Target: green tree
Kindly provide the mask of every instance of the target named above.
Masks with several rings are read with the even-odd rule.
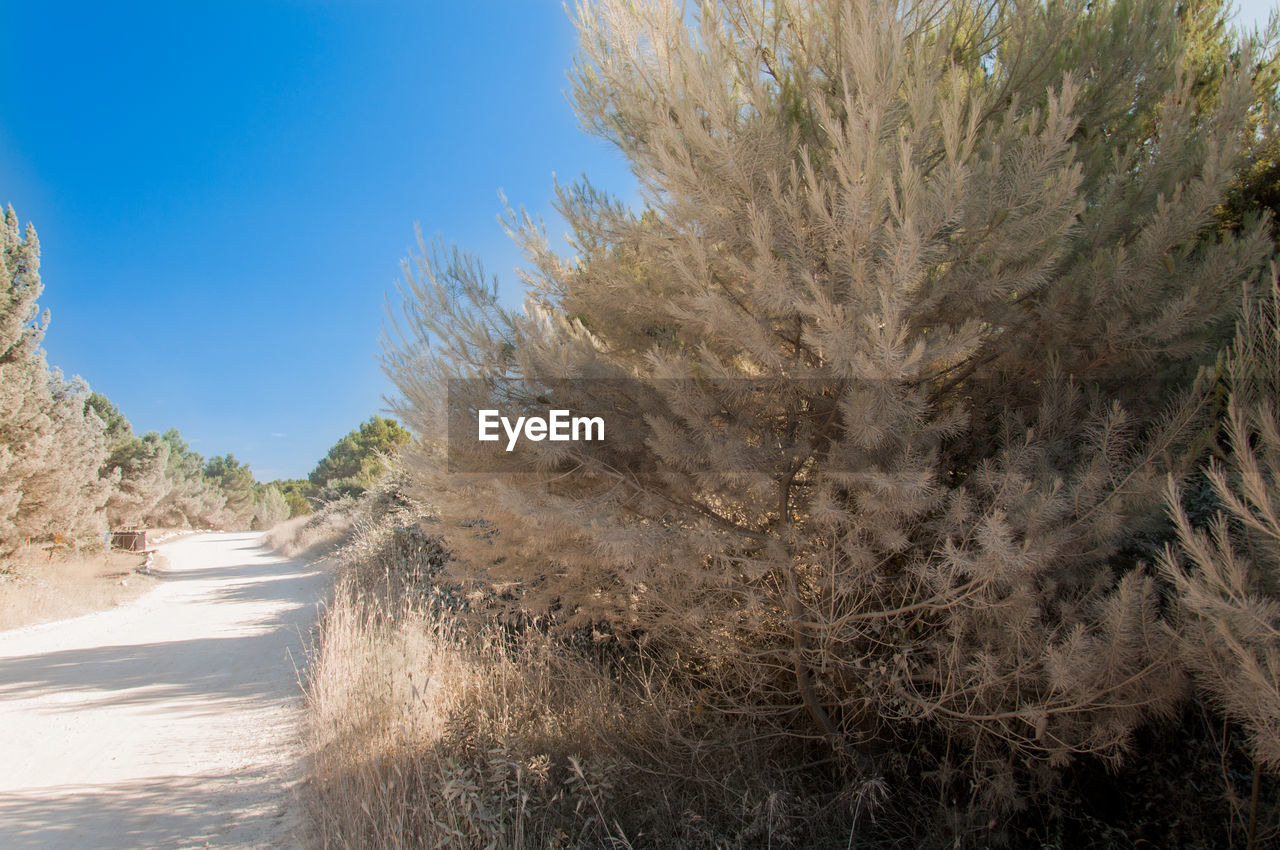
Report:
[[[345,436],[334,445],[309,476],[309,481],[324,499],[358,495],[373,485],[386,469],[385,459],[395,455],[411,436],[396,420],[375,415]]]
[[[113,451],[123,442],[133,437],[132,426],[120,410],[104,395],[93,391],[89,396],[87,404],[102,421],[109,451]]]
[[[204,476],[204,460],[200,454],[192,451],[176,429],[172,428],[160,435],[160,440],[168,446],[168,460],[165,472],[169,490],[148,519],[148,523],[160,527],[218,527],[222,525],[226,498],[220,489]]]
[[[295,517],[311,513],[313,509],[309,499],[314,496],[317,488],[306,479],[284,479],[271,482],[272,485],[282,493],[290,511],[289,517]]]
[[[140,438],[128,437],[117,442],[106,460],[105,467],[120,478],[106,505],[108,520],[113,527],[145,524],[155,515],[159,506],[169,493],[173,483],[167,474],[170,463],[170,445],[156,432],[150,432]]]
[[[210,458],[204,466],[204,478],[225,497],[225,505],[223,511],[222,525],[232,528],[250,528],[253,519],[255,506],[254,496],[255,480],[249,466],[240,462],[231,454]]]
[[[579,7],[583,52],[573,94],[584,125],[617,145],[642,183],[641,214],[583,183],[558,191],[575,256],[557,256],[537,223],[517,215],[511,225],[531,264],[528,310],[506,311],[478,266],[453,252],[424,252],[406,285],[406,306],[386,363],[405,400],[396,413],[420,436],[408,460],[424,499],[437,506],[454,555],[453,576],[489,592],[494,605],[542,613],[568,628],[602,622],[671,650],[704,681],[709,701],[795,737],[825,737],[836,755],[869,772],[894,741],[933,735],[966,764],[979,810],[1005,809],[1079,753],[1119,759],[1138,725],[1174,714],[1186,689],[1151,577],[1126,555],[1132,535],[1160,520],[1163,479],[1186,464],[1182,446],[1199,426],[1201,403],[1191,381],[1272,247],[1260,220],[1221,235],[1215,219],[1251,129],[1257,44],[1240,42],[1226,60],[1213,59],[1196,39],[1216,5],[1133,2],[702,2],[692,26],[677,3],[603,0]],[[613,440],[599,444],[529,443],[511,457],[521,473],[450,475],[446,460],[483,459],[482,446],[443,442],[450,412],[496,408],[521,415],[547,405],[612,416]],[[1212,86],[1198,86],[1203,61],[1213,65]]]

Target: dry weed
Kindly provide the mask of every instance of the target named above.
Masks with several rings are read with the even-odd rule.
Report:
[[[0,574],[0,630],[9,629],[76,616],[116,606],[136,598],[154,587],[156,579],[135,572],[144,563],[144,557],[136,553],[112,551],[108,552],[50,554],[38,547],[25,547],[11,556]]]
[[[798,755],[794,745],[770,738],[753,725],[715,719],[698,703],[702,696],[684,680],[656,673],[663,665],[588,636],[588,648],[566,645],[535,628],[473,623],[457,616],[457,599],[431,582],[445,555],[421,526],[394,515],[365,525],[338,557],[344,569],[310,666],[309,696],[310,810],[316,844],[344,848],[471,847],[475,848],[814,846],[821,834],[837,835],[843,847],[856,811],[866,819],[872,796],[865,787],[859,796],[808,793],[779,766]]]
[[[267,544],[287,557],[326,554],[342,544],[352,532],[358,511],[356,501],[348,498],[329,503],[314,513],[287,520],[272,527],[265,535]]]

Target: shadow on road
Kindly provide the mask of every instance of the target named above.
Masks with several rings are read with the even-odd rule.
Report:
[[[202,774],[193,776],[149,778],[105,787],[60,786],[0,796],[0,844],[11,850],[34,848],[147,847],[241,847],[255,845],[254,836],[275,832],[287,810],[278,796],[279,776],[261,775]]]
[[[102,706],[196,698],[210,702],[209,709],[220,712],[219,700],[281,697],[277,668],[282,660],[288,663],[288,654],[280,652],[281,637],[270,633],[246,637],[190,640],[77,649],[0,660],[0,700],[28,696],[35,690],[54,690],[65,693],[77,690],[101,692],[90,704]],[[195,669],[190,660],[207,655],[235,659],[233,667]]]
[[[255,542],[259,534],[190,537],[164,547],[173,567],[159,574],[159,586],[144,597],[117,609],[0,635],[0,848],[297,847],[285,838],[294,826],[287,788],[294,773],[296,714],[300,709],[299,668],[304,667],[306,638],[316,623],[318,603],[328,594],[329,577],[315,566],[281,558]]]
[[[94,705],[114,705],[195,697],[211,703],[231,699],[290,698],[293,694],[281,694],[280,671],[301,662],[299,636],[308,632],[316,617],[315,603],[326,580],[320,571],[273,559],[205,569],[180,570],[159,575],[162,581],[206,580],[218,583],[209,592],[207,600],[236,615],[219,636],[79,648],[0,658],[0,700],[30,696],[36,690],[101,692]],[[203,657],[208,663],[192,663]]]

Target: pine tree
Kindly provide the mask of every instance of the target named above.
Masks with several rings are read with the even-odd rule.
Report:
[[[270,484],[281,492],[289,509],[289,516],[294,517],[309,514],[313,512],[312,504],[310,499],[316,496],[317,488],[308,479],[277,479]]]
[[[109,451],[104,469],[114,472],[119,482],[107,504],[108,516],[113,526],[139,524],[155,528],[216,527],[222,522],[226,500],[225,495],[204,478],[204,459],[190,448],[174,427],[163,433],[149,432],[140,438],[134,436],[133,428],[124,416],[105,396],[95,393],[89,401],[105,424]]]
[[[1225,464],[1212,460],[1206,475],[1222,509],[1206,528],[1194,528],[1183,507],[1180,490],[1171,480],[1166,501],[1177,528],[1177,545],[1166,548],[1159,564],[1177,590],[1182,621],[1176,647],[1212,702],[1248,730],[1254,758],[1271,770],[1280,769],[1280,373],[1280,292],[1273,281],[1270,296],[1259,303],[1246,302],[1239,333],[1224,365],[1230,390],[1225,429],[1230,450]]]
[[[254,515],[254,489],[255,481],[248,465],[240,462],[232,455],[211,457],[204,467],[204,478],[226,498],[219,520],[215,524],[221,527],[236,529],[250,528]]]
[[[395,455],[409,439],[409,433],[393,419],[375,415],[345,436],[332,447],[309,476],[309,481],[321,499],[329,500],[349,496],[358,496],[373,485],[384,472],[386,459]]]
[[[255,504],[252,528],[256,530],[267,530],[290,517],[290,508],[284,496],[275,486],[268,485],[260,488],[255,495]]]
[[[34,365],[48,315],[37,323],[37,300],[42,290],[39,275],[39,247],[34,228],[29,224],[23,238],[15,212],[9,206],[5,216],[0,270],[4,285],[3,299],[0,303],[0,538],[8,549],[18,544],[13,525],[22,497],[22,461],[29,451],[25,444],[26,427],[34,415],[28,403],[40,376]]]
[[[33,226],[21,231],[16,214],[10,206],[4,220],[0,261],[0,278],[5,286],[0,301],[0,551],[8,553],[26,541],[56,536],[69,541],[95,539],[104,527],[102,509],[115,482],[100,471],[106,454],[104,423],[93,410],[88,389],[81,380],[66,381],[59,372],[50,372],[40,345],[49,315],[39,316],[36,301],[42,290],[39,274],[39,243]]]
[[[226,503],[226,495],[212,482],[206,479],[202,455],[191,450],[175,427],[161,434],[161,439],[170,446],[166,475],[169,481],[168,492],[147,522],[156,526],[210,528],[220,526]]]
[[[692,25],[674,3],[602,0],[578,6],[583,49],[573,92],[583,124],[621,149],[643,187],[640,214],[582,182],[557,192],[575,256],[557,256],[537,223],[516,214],[510,224],[530,263],[525,310],[504,310],[479,264],[455,252],[426,249],[407,273],[404,314],[388,344],[387,367],[405,399],[396,412],[418,436],[407,463],[448,533],[454,577],[487,592],[495,607],[545,613],[567,628],[600,623],[686,658],[719,706],[802,738],[817,735],[865,771],[899,735],[938,734],[966,761],[982,807],[1015,805],[1023,787],[1079,753],[1118,759],[1139,724],[1174,713],[1185,688],[1151,578],[1131,556],[1133,536],[1160,520],[1162,487],[1203,413],[1192,379],[1232,320],[1240,284],[1255,277],[1271,247],[1263,221],[1221,235],[1213,222],[1250,129],[1254,73],[1273,62],[1244,41],[1202,87],[1193,34],[1220,3],[1174,8],[1162,2],[705,2]],[[445,423],[494,407],[518,416],[548,404],[609,418],[614,439],[599,444],[531,443],[512,456],[520,473],[451,475],[448,462],[478,470],[484,446],[445,441]]]
[[[169,494],[173,483],[168,474],[171,446],[153,431],[140,438],[131,437],[121,441],[112,451],[105,465],[118,473],[119,482],[106,505],[108,519],[113,527],[142,525],[155,516],[159,507]]]
[[[113,452],[134,436],[132,425],[120,410],[104,395],[97,392],[92,392],[88,400],[88,405],[103,423],[109,451]]]

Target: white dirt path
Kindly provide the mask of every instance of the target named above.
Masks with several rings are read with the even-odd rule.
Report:
[[[298,680],[306,641],[330,582],[320,568],[277,555],[258,543],[259,534],[205,534],[163,546],[168,565],[157,589],[124,607],[73,619],[0,633],[0,848],[114,848],[291,847],[299,845],[293,801],[302,695]]]

